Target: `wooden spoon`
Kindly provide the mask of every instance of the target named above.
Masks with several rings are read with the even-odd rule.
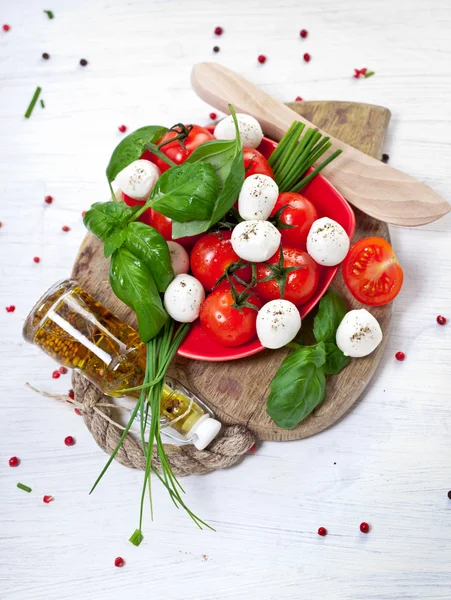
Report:
[[[395,225],[406,226],[419,226],[439,219],[450,211],[450,206],[438,193],[422,182],[367,155],[331,136],[332,145],[329,154],[340,147],[344,152],[324,169],[323,173],[337,188],[350,203],[375,218]],[[192,85],[196,93],[209,104],[228,114],[228,104],[232,104],[236,111],[252,115],[259,121],[265,133],[276,141],[280,140],[294,119],[314,128],[314,125],[234,72],[216,63],[201,63],[194,66],[192,73]],[[329,156],[326,152],[322,160]]]

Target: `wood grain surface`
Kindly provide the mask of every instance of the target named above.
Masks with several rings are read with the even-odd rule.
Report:
[[[212,363],[177,357],[171,366],[170,373],[201,397],[211,406],[221,421],[228,424],[237,423],[246,425],[262,440],[286,441],[304,438],[328,428],[344,415],[359,397],[370,380],[381,358],[389,331],[392,309],[390,305],[370,310],[378,320],[384,334],[384,341],[373,354],[361,359],[354,359],[339,375],[328,377],[326,399],[309,417],[292,430],[279,428],[266,413],[266,402],[271,381],[277,369],[288,353],[286,349],[274,351],[264,351],[256,355],[236,361]],[[345,102],[297,102],[289,105],[292,109],[339,138],[374,157],[380,157],[382,145],[390,114],[386,108],[370,105]],[[103,257],[103,246],[93,235],[87,235],[75,263],[72,275],[86,289],[116,314],[134,326],[135,320],[133,312],[115,297],[108,283],[109,261]],[[356,229],[354,240],[374,235],[389,239],[388,226],[356,210]],[[333,283],[348,300],[350,308],[361,307],[348,291],[339,272]],[[305,319],[302,332],[311,330],[311,319]]]

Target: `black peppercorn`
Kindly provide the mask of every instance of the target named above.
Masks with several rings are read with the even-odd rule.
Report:
[[[389,155],[385,153],[383,154],[382,155],[382,162],[384,163],[388,163],[389,159]]]
[[[213,52],[218,53],[220,50],[221,49],[217,46],[214,46],[213,48]]]
[[[45,52],[45,53],[42,54],[42,58],[46,60],[50,59],[50,55],[49,54]]]
[[[80,61],[80,65],[83,66],[87,66],[88,62],[86,59],[81,59]]]

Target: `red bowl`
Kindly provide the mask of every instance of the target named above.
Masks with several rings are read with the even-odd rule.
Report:
[[[256,338],[245,344],[235,347],[228,347],[222,346],[210,339],[206,333],[201,329],[200,322],[196,321],[191,327],[187,336],[178,351],[179,355],[187,358],[212,362],[235,360],[253,355],[265,349]],[[320,173],[303,189],[302,194],[314,204],[318,212],[319,217],[327,216],[341,224],[351,240],[355,229],[355,216],[351,207],[339,192]],[[321,267],[319,282],[314,295],[307,303],[299,307],[302,319],[315,307],[328,288],[339,269],[339,265],[332,267]],[[258,149],[267,159],[276,147],[278,143],[264,137]]]

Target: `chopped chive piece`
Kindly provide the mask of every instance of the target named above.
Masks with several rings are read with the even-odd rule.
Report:
[[[138,546],[139,546],[142,541],[144,537],[142,533],[139,529],[136,529],[132,535],[129,540],[133,545]]]
[[[364,73],[364,77],[367,78],[372,76],[376,74],[375,73],[374,71],[369,71],[371,72]]]
[[[38,86],[33,96],[29,106],[25,114],[25,118],[29,119],[31,115],[41,92],[42,91],[40,87]]]
[[[42,99],[41,98],[40,103],[42,108],[45,108],[44,100]]]
[[[52,11],[50,10],[45,10],[42,12],[46,13],[49,19],[53,19],[54,17],[54,15]]]
[[[17,483],[17,487],[22,490],[28,492],[29,494],[32,490],[31,488],[21,483]]]

